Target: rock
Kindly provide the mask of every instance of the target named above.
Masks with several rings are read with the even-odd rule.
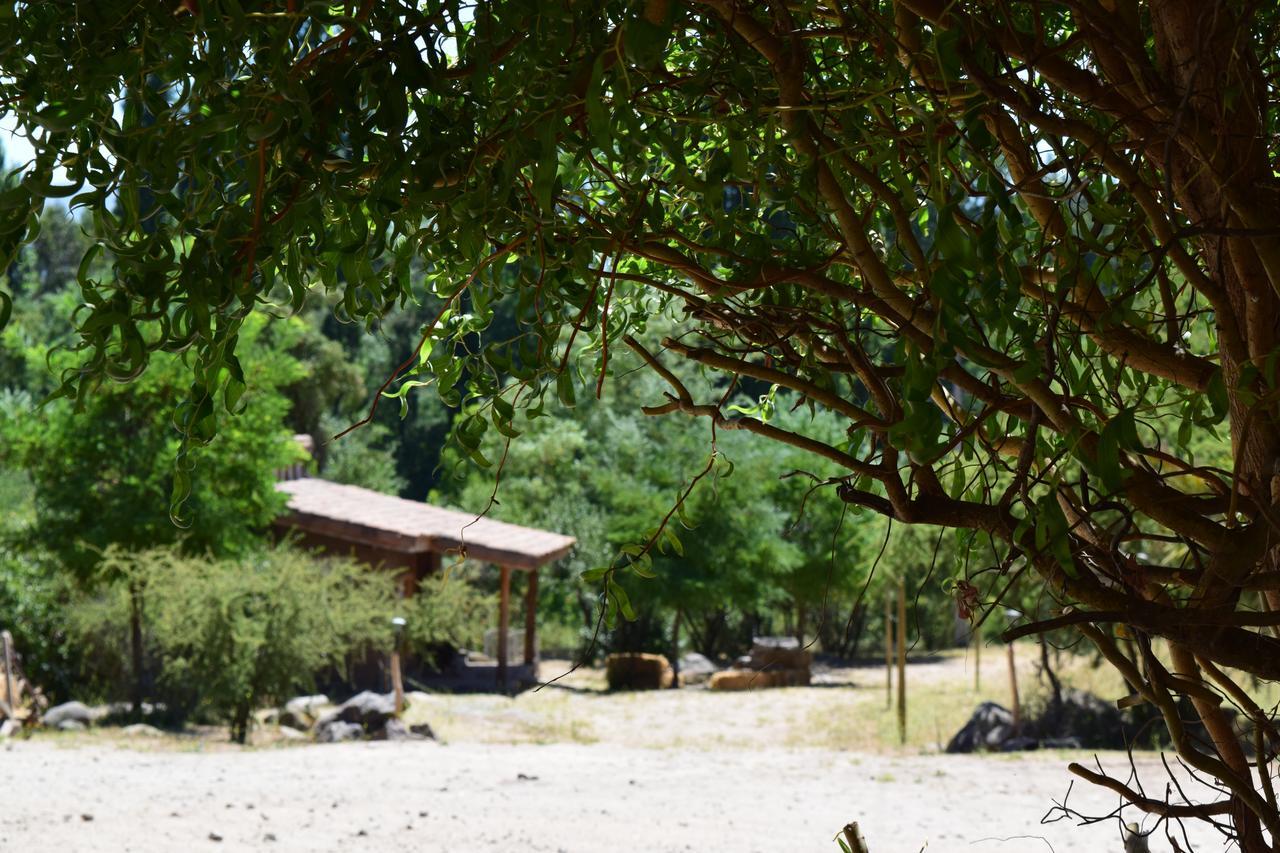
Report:
[[[334,719],[360,725],[367,731],[372,732],[382,727],[388,719],[395,715],[394,694],[378,694],[371,691],[363,691],[350,698],[324,717],[322,721]]]
[[[9,737],[18,731],[20,724],[17,720],[7,718],[0,722],[0,739],[4,739]]]
[[[373,739],[377,740],[400,741],[410,740],[414,741],[429,740],[434,740],[435,736],[429,725],[424,723],[408,726],[401,719],[391,718],[386,721],[381,730],[374,732]]]
[[[307,696],[300,696],[289,700],[279,714],[277,720],[280,725],[303,730],[309,729],[315,724],[326,708],[332,704],[327,696],[320,694]]]
[[[307,737],[306,733],[298,729],[285,725],[281,725],[277,729],[284,740],[305,740]]]
[[[1009,710],[993,702],[985,702],[980,704],[963,728],[948,742],[946,749],[946,753],[969,753],[986,749],[998,749],[1000,744],[1013,733],[1013,715]]]
[[[161,737],[164,732],[153,726],[142,723],[137,723],[126,726],[121,729],[121,733],[130,737]]]
[[[1074,739],[1087,749],[1124,749],[1134,730],[1142,727],[1138,719],[1126,719],[1126,714],[1110,703],[1091,693],[1074,689],[1062,691],[1060,704],[1047,703],[1035,720],[1036,731],[1046,740]]]
[[[399,741],[404,740],[415,739],[407,726],[400,720],[393,717],[386,720],[382,728],[373,733],[373,739],[380,740]]]
[[[315,734],[316,741],[322,743],[335,743],[361,739],[364,733],[364,729],[361,725],[334,718],[317,723]]]
[[[85,723],[75,719],[64,719],[57,724],[56,728],[58,731],[69,732],[85,731],[88,727]]]
[[[998,744],[998,749],[1004,752],[1027,751],[1033,751],[1040,748],[1040,742],[1037,738],[1025,736],[1019,736],[1015,737],[1007,737],[1001,740]]]
[[[53,728],[60,728],[62,722],[75,721],[86,727],[94,722],[95,718],[93,709],[78,701],[70,701],[50,708],[42,716],[43,725]]]
[[[691,652],[679,658],[679,679],[682,684],[696,684],[705,682],[717,672],[718,668],[705,656],[695,652]]]

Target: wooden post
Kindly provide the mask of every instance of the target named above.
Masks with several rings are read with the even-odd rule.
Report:
[[[497,675],[499,689],[505,693],[509,688],[508,665],[509,602],[510,596],[510,567],[500,566],[499,631],[497,644],[498,660],[498,668]]]
[[[850,853],[868,853],[868,849],[864,838],[860,830],[859,824],[855,821],[845,826],[843,832],[846,845],[849,849]]]
[[[397,718],[402,715],[404,708],[404,691],[401,666],[401,658],[398,637],[396,644],[393,648],[390,661],[391,676],[394,695],[394,712]]]
[[[0,631],[0,644],[3,657],[1,662],[4,668],[5,690],[5,700],[12,715],[12,709],[17,709],[18,701],[14,691],[14,679],[13,675],[14,665],[13,647],[11,634],[8,630]]]
[[[886,681],[886,708],[892,708],[893,666],[894,638],[892,608],[892,594],[886,591],[884,612],[885,634],[885,659]]]
[[[906,686],[905,676],[906,656],[906,603],[905,586],[903,580],[899,579],[898,584],[898,615],[897,638],[898,678],[898,717],[900,742],[905,744],[907,731]]]
[[[671,657],[672,671],[672,680],[671,689],[678,689],[680,685],[679,679],[680,675],[679,664],[680,666],[680,643],[679,636],[682,613],[681,609],[677,607],[673,621],[672,634],[672,653]]]
[[[538,592],[538,579],[539,573],[536,567],[527,572],[527,580],[525,600],[524,655],[524,664],[531,667],[535,664],[536,654],[536,623]]]
[[[1007,646],[1007,654],[1009,678],[1010,682],[1012,711],[1013,717],[1013,728],[1015,735],[1019,733],[1021,720],[1019,695],[1015,662],[1014,645],[1011,641]]]
[[[974,648],[974,659],[975,663],[974,672],[974,689],[975,693],[980,693],[981,671],[981,659],[982,639],[978,628],[976,625],[971,629]]]

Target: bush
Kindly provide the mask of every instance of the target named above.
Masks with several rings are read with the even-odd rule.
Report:
[[[78,641],[93,649],[99,688],[117,693],[133,669],[127,658],[134,592],[139,602],[147,671],[156,673],[155,682],[142,685],[148,694],[163,702],[177,720],[192,715],[228,723],[233,741],[245,742],[254,709],[310,687],[316,671],[341,664],[347,655],[390,646],[395,585],[392,577],[348,561],[319,559],[283,547],[260,551],[238,560],[210,560],[182,555],[173,548],[131,553],[109,548],[103,566],[120,579],[96,597],[74,605],[70,620]]]
[[[409,649],[429,659],[432,650],[442,645],[464,648],[480,648],[485,630],[496,622],[497,596],[480,590],[476,584],[475,569],[467,567],[460,569],[449,569],[421,581],[416,595],[400,607],[406,619],[406,641]]]

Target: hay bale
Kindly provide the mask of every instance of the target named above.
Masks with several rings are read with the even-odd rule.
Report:
[[[750,668],[758,670],[810,670],[812,656],[808,649],[802,648],[795,637],[754,637],[750,657]]]
[[[708,684],[710,690],[717,691],[730,691],[747,690],[759,686],[758,680],[763,674],[752,670],[736,669],[730,669],[712,674]]]
[[[807,686],[810,680],[809,670],[786,670],[780,669],[764,671],[741,669],[731,669],[713,674],[709,682],[710,690],[733,691],[781,687]]]
[[[666,658],[661,655],[642,653],[621,653],[609,655],[606,660],[606,680],[610,690],[645,690],[662,689],[670,687],[673,681],[673,672]]]

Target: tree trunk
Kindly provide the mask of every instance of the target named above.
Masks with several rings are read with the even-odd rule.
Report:
[[[132,715],[135,720],[141,720],[143,715],[143,703],[145,695],[145,683],[143,629],[143,597],[140,583],[132,580],[129,585],[130,603],[130,642],[132,677],[131,693]]]

